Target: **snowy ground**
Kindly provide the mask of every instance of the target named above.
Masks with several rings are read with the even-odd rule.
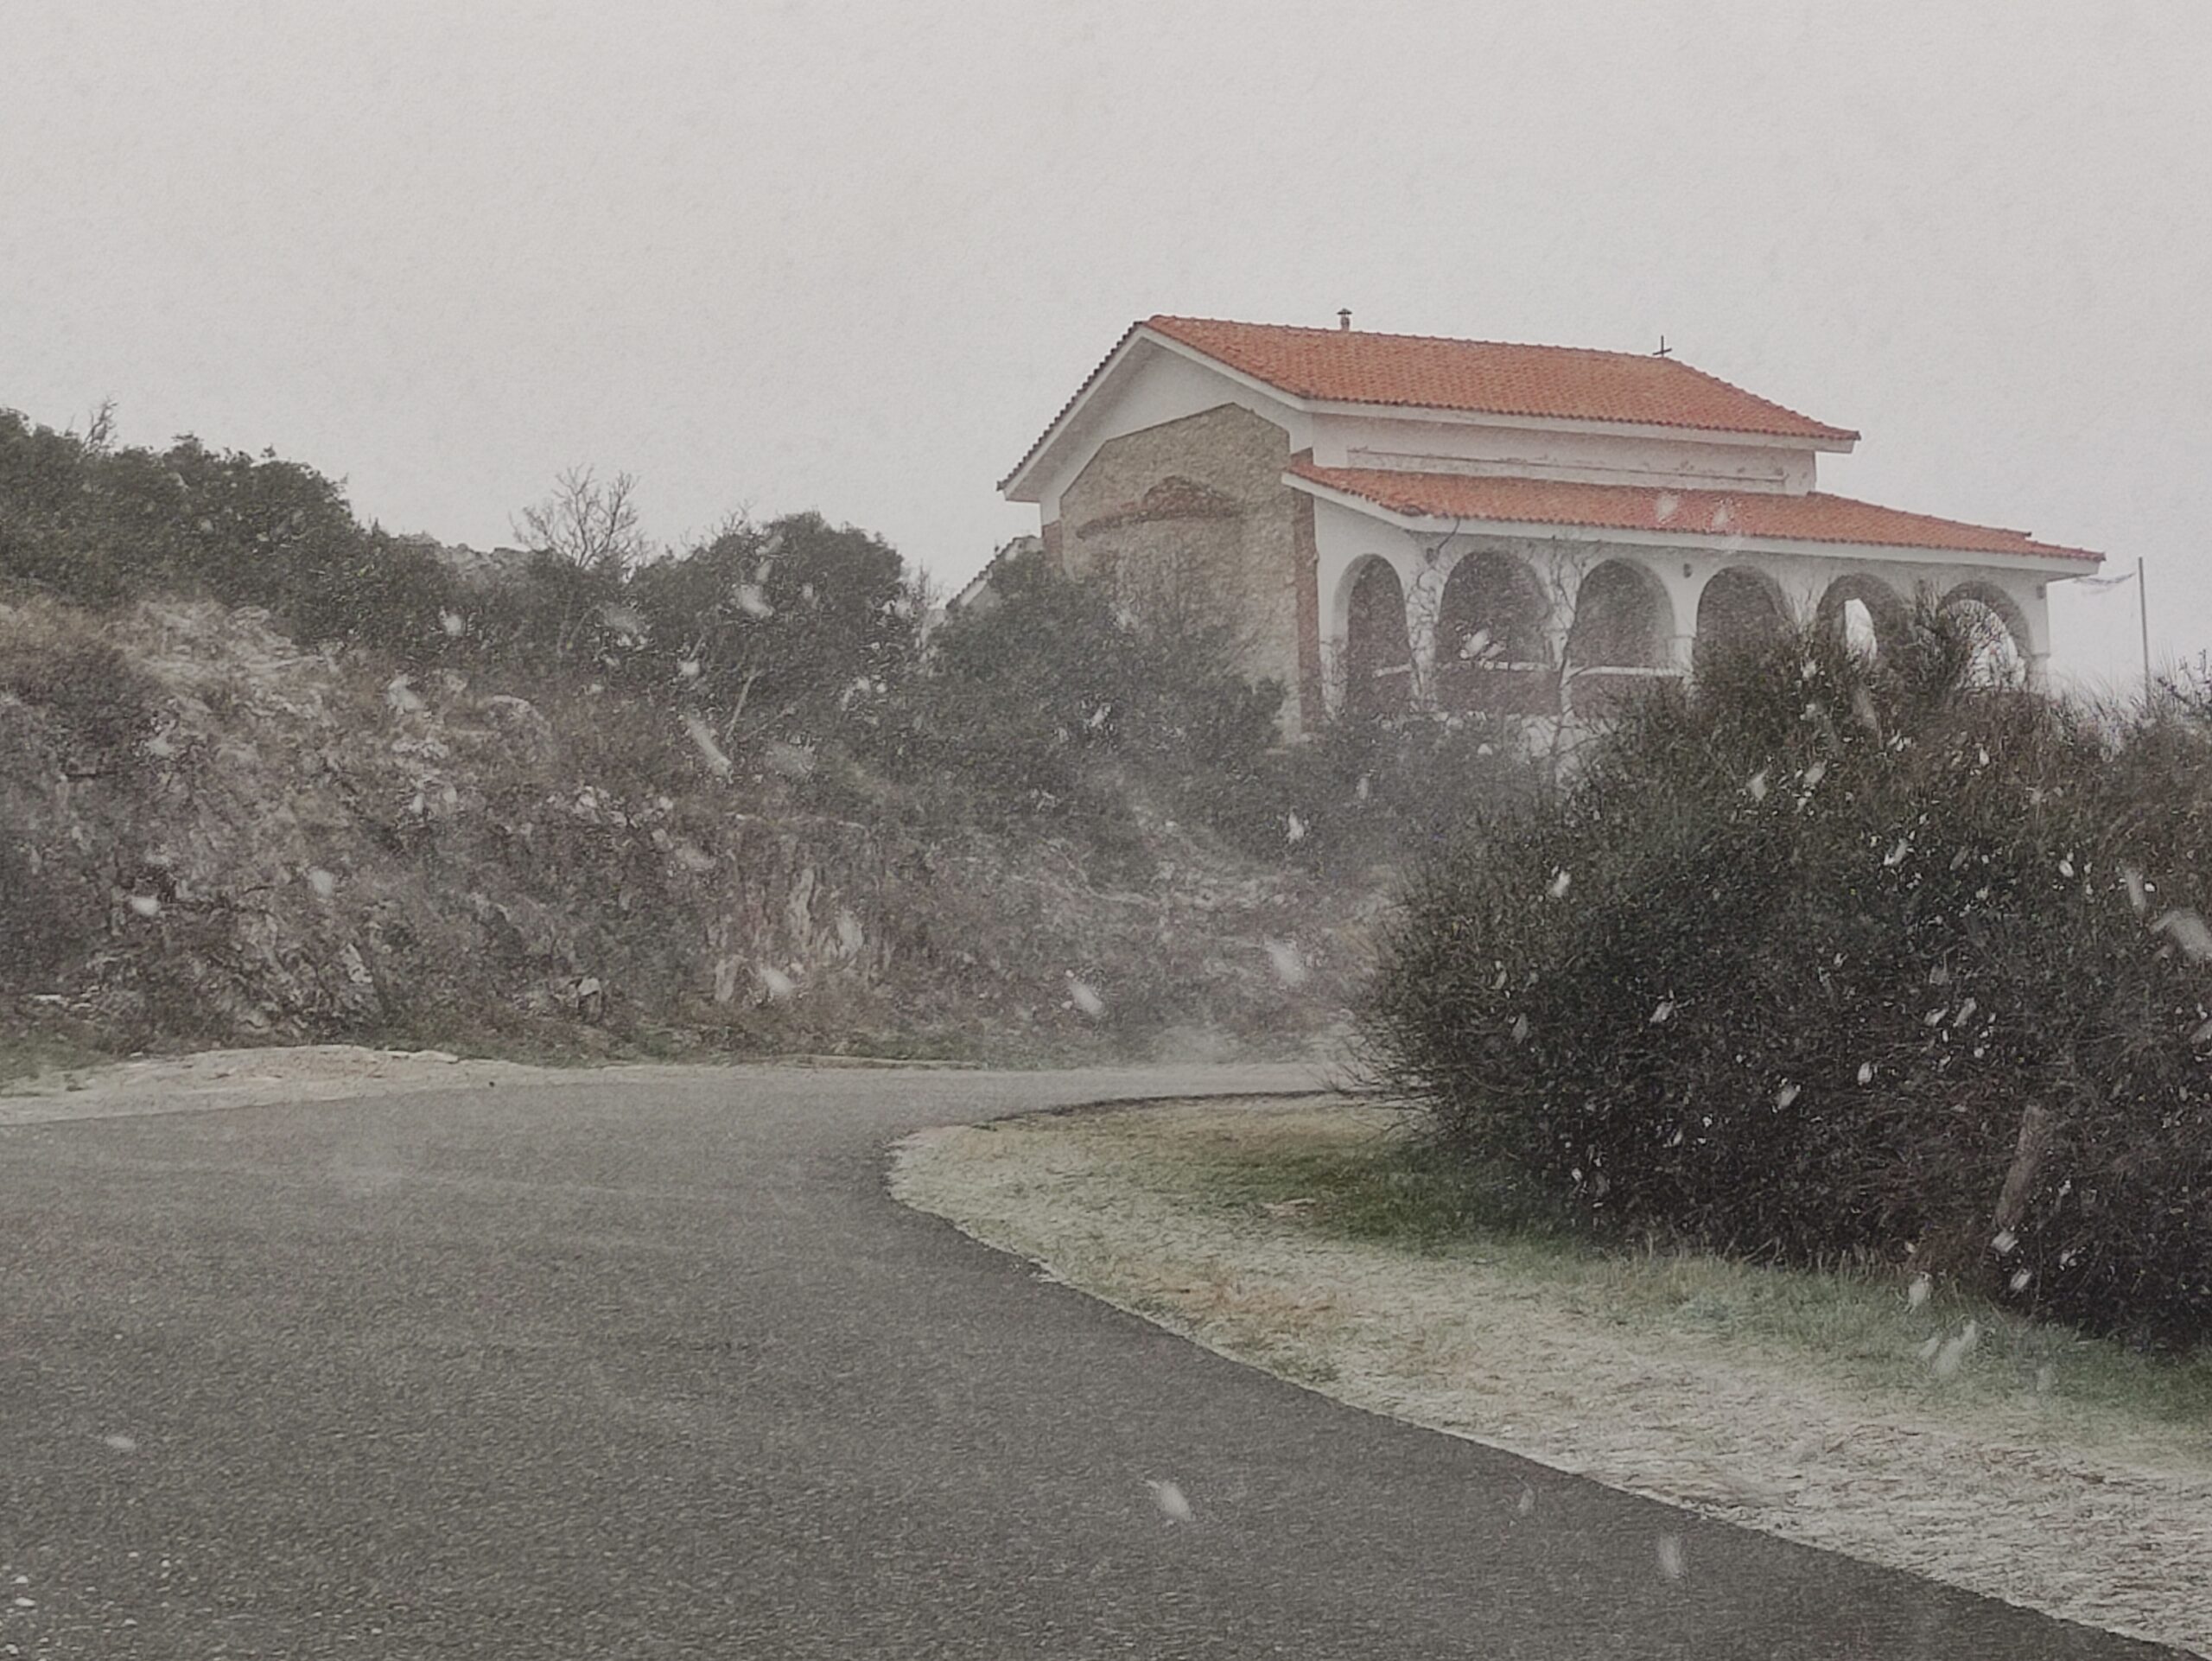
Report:
[[[107,1066],[54,1071],[0,1085],[0,1125],[352,1098],[359,1097],[575,1080],[580,1069],[462,1058],[438,1050],[383,1050],[346,1045],[238,1048],[137,1060]],[[696,1077],[698,1066],[639,1064],[600,1070],[632,1079],[664,1072],[671,1077]],[[794,1057],[779,1059],[785,1065],[854,1066],[931,1065]]]
[[[2201,1427],[2148,1425],[2069,1401],[2064,1389],[2012,1391],[1880,1389],[1795,1350],[1629,1319],[1508,1263],[1436,1257],[1322,1237],[1291,1204],[1244,1210],[1193,1204],[1154,1175],[1178,1155],[1304,1117],[1370,1111],[1309,1102],[1264,1105],[1212,1104],[1027,1119],[926,1134],[901,1145],[891,1181],[896,1196],[1097,1296],[1325,1394],[1704,1512],[2117,1632],[2212,1651],[2212,1443]]]

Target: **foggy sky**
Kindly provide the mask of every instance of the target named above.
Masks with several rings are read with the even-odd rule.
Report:
[[[875,530],[950,583],[1035,519],[993,487],[1129,321],[1158,310],[1327,326],[1348,305],[1360,327],[1649,351],[1662,334],[1683,360],[1865,436],[1856,456],[1820,458],[1825,489],[2007,527],[2149,563],[2155,653],[2171,659],[2212,647],[2212,570],[2197,554],[2212,508],[2212,125],[2205,120],[2212,6],[2172,3],[124,3],[81,8],[0,0],[0,401],[59,427],[112,395],[127,442],[269,448],[342,477],[365,519],[486,546],[570,463],[635,471],[653,533],[674,542],[741,506],[761,515],[808,507]],[[2123,684],[2139,671],[2133,589],[2088,596],[2053,589],[2058,668]]]

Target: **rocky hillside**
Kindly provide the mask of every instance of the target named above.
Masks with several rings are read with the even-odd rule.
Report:
[[[0,606],[0,1017],[16,1042],[44,1034],[109,1050],[335,1039],[606,1053],[723,1049],[948,1056],[1021,1062],[1090,1055],[1284,1054],[1332,1041],[1377,901],[1240,857],[1140,810],[1141,858],[1103,862],[1077,845],[976,830],[924,838],[888,814],[868,824],[805,809],[803,756],[735,761],[671,714],[572,680],[520,690],[449,669],[407,672],[357,646],[303,648],[257,609],[145,598],[97,616],[44,598]]]

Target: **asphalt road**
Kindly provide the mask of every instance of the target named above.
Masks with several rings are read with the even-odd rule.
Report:
[[[907,1129],[1075,1099],[1281,1085],[1287,1075],[807,1072],[758,1069],[338,1103],[0,1127],[0,1657],[1105,1657],[1484,1658],[2122,1658],[2163,1652],[1688,1515],[1341,1406],[1189,1346],[891,1203],[882,1189],[885,1144]],[[1179,1484],[1193,1517],[1163,1516],[1147,1479]]]

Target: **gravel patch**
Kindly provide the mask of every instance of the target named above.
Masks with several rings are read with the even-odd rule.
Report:
[[[1292,1203],[1234,1210],[1193,1204],[1149,1174],[1231,1136],[1328,1120],[1385,1123],[1376,1110],[1307,1102],[1188,1104],[1037,1117],[927,1133],[899,1145],[890,1179],[893,1195],[1073,1286],[1232,1357],[1354,1405],[1484,1443],[1634,1492],[2125,1634],[2212,1653],[2212,1447],[2201,1427],[2148,1426],[2089,1411],[2056,1391],[2003,1393],[1880,1389],[1803,1352],[1625,1317],[1522,1267],[1325,1238]]]

